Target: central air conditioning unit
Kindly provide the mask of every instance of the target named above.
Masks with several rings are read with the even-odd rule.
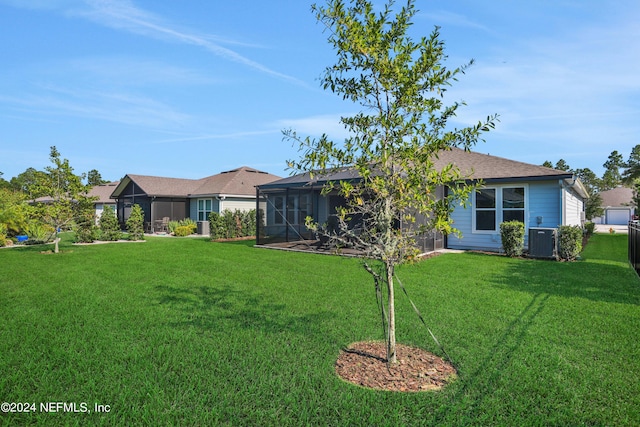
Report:
[[[557,229],[553,228],[532,228],[529,229],[529,256],[536,258],[550,258],[557,259]]]

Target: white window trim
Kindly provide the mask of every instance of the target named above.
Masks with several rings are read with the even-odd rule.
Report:
[[[529,185],[525,183],[521,184],[509,183],[511,184],[484,186],[480,189],[494,189],[496,194],[495,208],[496,212],[496,222],[494,230],[476,230],[476,191],[472,195],[472,207],[471,211],[472,219],[472,234],[495,234],[500,233],[499,225],[503,220],[503,211],[502,204],[503,188],[524,188],[524,218],[525,230],[528,229],[529,217]]]
[[[203,212],[208,212],[205,216],[204,222],[209,220],[209,214],[214,211],[214,206],[213,199],[211,198],[199,198],[197,199],[196,200],[196,217],[198,221],[202,221],[200,219],[200,213]],[[211,210],[207,211],[206,208],[206,200],[210,201]],[[200,201],[202,201],[205,209],[200,209]]]

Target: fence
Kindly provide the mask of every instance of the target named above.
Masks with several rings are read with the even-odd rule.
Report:
[[[640,223],[637,221],[630,221],[628,224],[628,258],[630,263],[639,275],[640,273]]]

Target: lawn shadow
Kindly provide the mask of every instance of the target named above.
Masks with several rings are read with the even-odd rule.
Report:
[[[321,326],[335,315],[329,312],[323,312],[299,315],[293,314],[285,304],[271,302],[261,295],[235,289],[229,286],[219,288],[215,287],[201,286],[182,288],[161,285],[155,287],[156,294],[153,299],[160,305],[167,305],[176,312],[176,317],[180,319],[171,323],[172,326],[190,326],[205,330],[218,331],[226,327],[233,329],[237,328],[257,330],[267,333],[278,333],[286,331],[302,334],[320,334],[324,331]]]
[[[588,259],[571,262],[561,262],[550,260],[528,259],[518,259],[511,262],[505,262],[503,271],[495,276],[492,281],[496,286],[534,294],[546,294],[569,298],[582,298],[595,301],[640,305],[640,282],[631,267],[619,262],[598,262],[607,258],[602,259],[593,254]],[[484,257],[501,256],[503,255],[469,254],[473,256]],[[617,257],[612,261],[620,261]]]
[[[523,345],[526,339],[529,330],[545,307],[550,295],[534,294],[529,302],[511,322],[507,325],[475,369],[470,372],[459,371],[460,384],[458,389],[453,389],[450,398],[452,405],[443,405],[436,416],[438,424],[443,424],[460,419],[462,413],[469,419],[476,419],[482,415],[484,402],[492,396],[496,388],[500,387],[501,379],[511,363],[514,356]]]

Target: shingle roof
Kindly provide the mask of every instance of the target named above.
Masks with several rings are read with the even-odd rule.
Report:
[[[115,202],[109,197],[118,185],[120,181],[116,181],[108,183],[99,185],[92,187],[88,194],[89,197],[99,197],[94,203],[111,203]]]
[[[464,176],[468,176],[474,179],[491,180],[495,179],[538,178],[544,177],[563,178],[572,178],[572,173],[517,161],[500,157],[470,151],[466,151],[456,148],[454,148],[449,151],[441,151],[435,161],[436,167],[440,169],[448,164],[455,164]]]
[[[633,189],[626,187],[618,187],[613,189],[612,189],[601,192],[600,194],[602,198],[602,207],[619,207],[628,206],[632,203],[633,195]]]
[[[486,181],[497,180],[554,179],[571,179],[574,175],[570,172],[562,171],[494,156],[454,148],[450,150],[439,152],[434,164],[437,169],[441,169],[450,164],[457,166],[464,177],[475,180],[481,179]],[[308,173],[297,175],[270,183],[260,188],[272,188],[290,186],[312,185],[318,182],[335,181],[342,179],[355,179],[353,169],[346,168],[337,173],[322,177],[315,176],[312,180]]]
[[[281,177],[247,167],[242,167],[200,179],[183,179],[129,174],[121,181],[121,185],[116,188],[110,196],[115,199],[129,182],[133,181],[138,186],[149,196],[166,197],[185,197],[211,195],[240,195],[255,196],[255,186],[279,179]]]
[[[194,196],[219,194],[234,195],[242,195],[255,196],[256,186],[264,184],[280,179],[278,176],[244,166],[199,180],[198,185],[189,195]]]

